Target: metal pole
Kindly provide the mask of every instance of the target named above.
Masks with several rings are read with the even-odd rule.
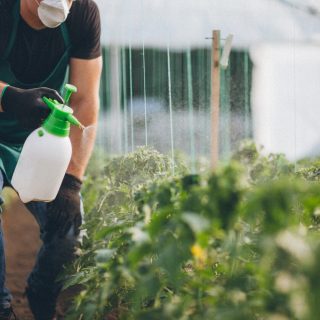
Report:
[[[212,36],[212,49],[211,72],[211,165],[212,169],[216,169],[218,165],[219,157],[219,120],[220,98],[220,30],[214,30]]]
[[[250,136],[250,115],[249,96],[250,92],[249,91],[249,55],[246,51],[245,53],[244,60],[244,85],[245,89],[244,91],[245,97],[244,95],[245,113],[245,137],[247,140]]]
[[[122,153],[122,141],[121,108],[120,89],[121,91],[120,82],[120,49],[116,46],[112,46],[110,49],[110,63],[111,85],[110,83],[111,89],[111,117],[115,123],[112,125],[113,130],[112,135],[112,151],[117,154]]]

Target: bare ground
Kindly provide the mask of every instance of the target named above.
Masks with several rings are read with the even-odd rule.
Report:
[[[13,296],[13,305],[15,312],[20,320],[34,320],[34,319],[29,309],[24,293],[27,277],[34,265],[36,255],[41,244],[41,240],[39,238],[39,230],[38,225],[33,217],[24,206],[21,202],[14,198],[5,209],[3,216],[3,225],[5,240],[6,261],[7,271],[6,283]],[[69,292],[65,292],[60,299],[60,305],[59,310],[65,309],[68,305],[72,296]]]

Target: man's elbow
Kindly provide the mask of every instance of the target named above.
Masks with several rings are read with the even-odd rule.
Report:
[[[89,96],[83,95],[85,96],[74,97],[71,102],[71,106],[75,111],[78,110],[85,110],[89,109],[92,112],[99,112],[100,106],[100,100],[99,95],[93,95]]]
[[[100,101],[99,96],[94,96],[96,97],[92,97],[78,98],[73,100],[71,104],[72,109],[73,108],[75,116],[76,116],[84,120],[90,121],[92,123],[97,122],[98,120],[99,111],[100,107]]]

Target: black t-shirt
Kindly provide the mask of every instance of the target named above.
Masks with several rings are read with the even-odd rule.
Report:
[[[48,28],[37,30],[32,29],[20,16],[20,20],[14,45],[9,58],[10,65],[17,79],[25,83],[32,83],[41,81],[47,78],[53,70],[65,51],[65,46],[60,27],[52,29]],[[100,36],[101,30],[99,10],[96,4],[93,0],[77,0],[73,2],[66,24],[72,45],[71,52],[71,58],[88,59],[93,59],[101,56]],[[2,57],[8,44],[12,30],[13,21],[12,16],[12,9],[16,0],[0,0],[0,58]]]

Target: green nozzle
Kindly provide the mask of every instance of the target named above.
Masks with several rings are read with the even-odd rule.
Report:
[[[80,128],[84,128],[81,124],[73,115],[73,110],[69,107],[66,104],[69,101],[71,94],[77,91],[77,89],[74,85],[67,84],[65,87],[66,91],[65,98],[65,104],[61,104],[57,101],[43,96],[43,100],[46,104],[52,111],[49,116],[45,121],[42,126],[46,131],[52,134],[57,136],[64,137],[69,136],[70,130],[70,124],[76,125]]]
[[[81,123],[79,122],[77,118],[76,118],[71,114],[69,114],[67,118],[67,120],[69,123],[79,127],[80,128],[82,128],[83,127]]]

